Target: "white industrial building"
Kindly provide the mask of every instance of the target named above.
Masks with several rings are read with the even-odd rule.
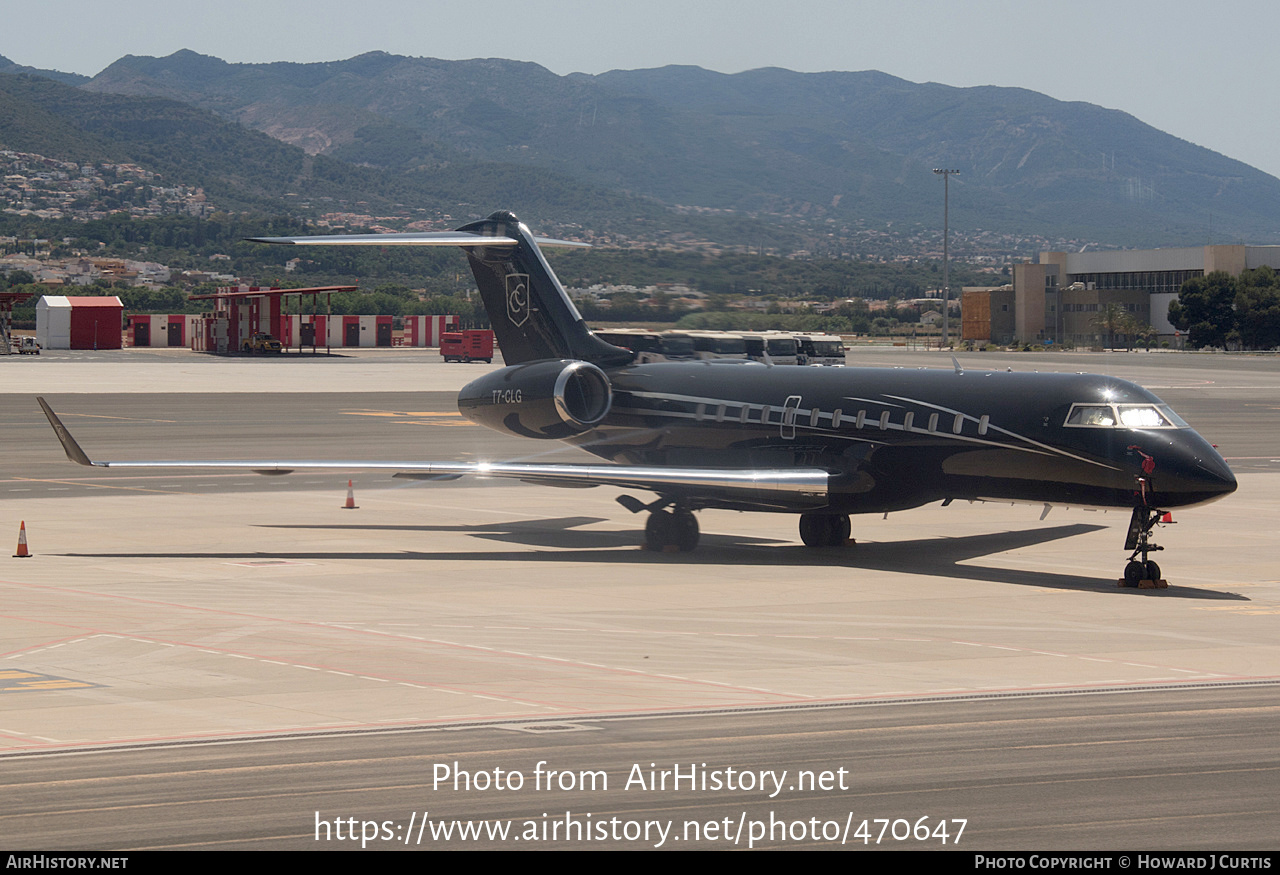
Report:
[[[1175,339],[1178,333],[1168,319],[1168,307],[1186,280],[1220,270],[1236,276],[1248,269],[1268,266],[1280,270],[1280,246],[1212,245],[1182,248],[1080,252],[1041,252],[1036,263],[1014,264],[1014,340],[1021,342],[1065,342],[1083,345],[1097,343],[1106,335],[1094,322],[1099,310],[1113,303],[1155,328],[1162,340]]]

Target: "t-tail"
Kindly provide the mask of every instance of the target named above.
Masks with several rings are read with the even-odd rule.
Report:
[[[474,245],[465,247],[469,262],[505,362],[509,365],[544,359],[574,359],[587,361],[605,368],[627,364],[633,357],[633,353],[602,341],[592,333],[560,283],[529,230],[510,211],[497,211],[487,218],[458,228],[459,232],[516,241],[515,245],[486,246]],[[546,240],[552,245],[562,242]]]
[[[434,232],[275,238],[248,238],[253,242],[299,245],[336,245],[383,246],[458,245],[466,252],[506,365],[551,359],[569,359],[585,361],[603,368],[625,365],[635,357],[631,351],[606,343],[591,332],[539,249],[539,244],[584,247],[581,243],[537,237],[511,211],[499,211],[452,232]]]

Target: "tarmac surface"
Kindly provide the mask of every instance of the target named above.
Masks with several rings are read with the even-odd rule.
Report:
[[[411,816],[539,819],[589,810],[635,819],[818,817],[969,819],[961,848],[1274,848],[1280,770],[1280,579],[1274,564],[1280,437],[1280,360],[1270,357],[1131,354],[960,355],[963,367],[1098,371],[1146,384],[1222,450],[1240,479],[1240,491],[1219,503],[1179,513],[1159,537],[1168,590],[1118,589],[1127,514],[963,503],[853,520],[856,547],[804,549],[793,516],[702,511],[699,550],[674,556],[641,551],[643,519],[622,509],[613,490],[559,490],[502,482],[420,483],[339,471],[278,476],[85,470],[68,463],[32,397],[44,393],[91,456],[106,458],[588,459],[584,454],[492,434],[457,417],[452,393],[488,367],[441,364],[431,352],[379,351],[339,358],[246,360],[133,350],[0,361],[10,393],[0,396],[0,535],[25,522],[32,558],[0,561],[0,788],[0,833],[10,847],[359,847],[317,837],[317,818],[393,823],[397,846]],[[650,793],[617,790],[637,764],[850,771],[850,790],[797,793],[783,802],[759,791]],[[432,785],[436,767],[457,760],[472,770],[522,770],[531,782],[537,762],[612,776],[608,793],[451,792]],[[950,357],[899,350],[851,351],[850,364],[951,367]],[[348,475],[356,479],[356,510],[342,509]],[[829,847],[820,840],[761,842],[776,847]]]

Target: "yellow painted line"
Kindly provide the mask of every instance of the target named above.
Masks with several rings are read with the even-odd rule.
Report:
[[[401,420],[394,423],[395,424],[426,425],[444,427],[475,427],[476,423],[464,421],[462,422],[457,421],[431,420]]]
[[[19,670],[9,670],[0,673],[0,693],[49,690],[82,689],[98,687],[98,684]]]
[[[456,411],[429,412],[381,411],[371,411],[343,411],[344,415],[378,416],[381,417],[458,417],[462,415]]]
[[[92,688],[95,684],[68,680],[41,680],[24,683],[13,687],[6,687],[5,691],[39,690],[62,689],[75,689]]]

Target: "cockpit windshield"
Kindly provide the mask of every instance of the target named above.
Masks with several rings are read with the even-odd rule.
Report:
[[[1080,403],[1072,405],[1064,424],[1068,427],[1152,429],[1167,428],[1184,428],[1189,426],[1166,404],[1120,404]]]

